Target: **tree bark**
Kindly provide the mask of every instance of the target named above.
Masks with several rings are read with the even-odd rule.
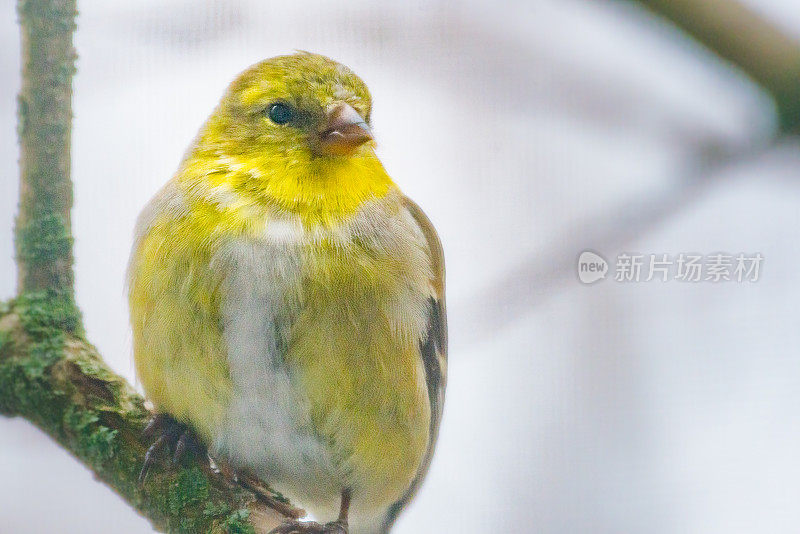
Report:
[[[72,203],[72,184],[70,178],[70,148],[72,83],[76,57],[72,41],[75,25],[76,7],[75,0],[18,0],[17,6],[21,31],[22,85],[18,100],[18,131],[20,146],[20,194],[19,211],[16,223],[16,254],[18,266],[18,292],[49,290],[73,292],[73,265],[70,214]]]

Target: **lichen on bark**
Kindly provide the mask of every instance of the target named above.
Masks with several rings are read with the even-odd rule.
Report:
[[[20,194],[19,211],[16,223],[16,252],[18,267],[18,289],[19,293],[51,289],[72,292],[73,272],[72,241],[70,215],[72,204],[72,184],[70,179],[71,119],[72,81],[75,70],[76,54],[72,42],[77,11],[75,0],[18,0],[17,7],[21,32],[22,84],[18,99],[18,134],[20,146]]]

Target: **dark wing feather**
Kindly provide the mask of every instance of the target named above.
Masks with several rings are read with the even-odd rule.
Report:
[[[426,238],[434,274],[433,284],[435,295],[429,300],[428,325],[425,338],[420,340],[420,350],[425,372],[431,410],[430,435],[428,446],[418,472],[411,485],[402,498],[390,507],[384,525],[384,532],[387,532],[401,511],[414,497],[429,468],[437,440],[442,413],[446,381],[447,345],[447,326],[445,296],[445,274],[443,252],[440,241],[432,224],[419,206],[409,199],[405,197],[404,204],[416,221]]]

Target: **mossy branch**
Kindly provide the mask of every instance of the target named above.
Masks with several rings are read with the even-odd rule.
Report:
[[[155,466],[143,484],[137,483],[147,445],[140,435],[150,415],[142,399],[127,382],[109,369],[92,346],[81,338],[79,317],[71,300],[55,292],[22,295],[0,309],[0,414],[23,417],[32,422],[74,455],[161,531],[191,533],[248,533],[263,532],[275,526],[286,516],[295,516],[302,512],[292,508],[279,494],[262,487],[258,494],[220,475],[200,458],[187,458],[180,467]]]
[[[723,59],[737,67],[771,95],[776,105],[781,131],[785,133],[800,134],[800,43],[736,0],[633,0],[665,18]]]
[[[18,133],[20,145],[20,200],[16,228],[16,254],[18,266],[18,292],[53,290],[69,293],[73,291],[73,264],[70,213],[72,205],[72,185],[70,177],[71,109],[72,85],[76,56],[72,41],[75,26],[76,0],[18,0],[17,7],[21,32],[22,85],[18,100]]]

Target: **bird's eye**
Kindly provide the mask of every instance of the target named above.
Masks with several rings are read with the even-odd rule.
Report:
[[[289,106],[282,103],[274,103],[268,107],[268,116],[270,120],[279,125],[283,125],[291,122],[294,118],[294,110]]]

